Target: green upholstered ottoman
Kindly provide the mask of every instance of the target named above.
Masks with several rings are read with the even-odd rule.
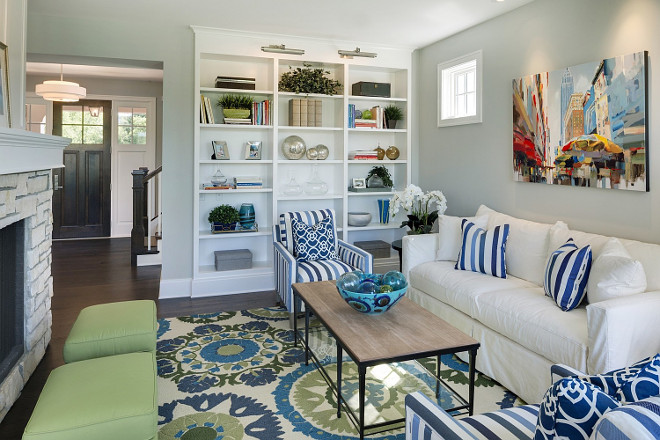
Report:
[[[66,363],[105,356],[144,351],[155,351],[157,328],[156,306],[153,300],[138,300],[95,305],[82,310],[76,320],[68,336],[63,349],[63,356]]]
[[[141,352],[91,359],[64,365],[53,370],[48,378],[24,432],[23,440],[147,440],[157,437],[157,399],[155,354],[150,352]]]

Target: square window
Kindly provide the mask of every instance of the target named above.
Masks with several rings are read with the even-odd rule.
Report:
[[[438,127],[458,125],[482,122],[481,100],[482,94],[482,52],[478,51],[440,64],[438,64]]]

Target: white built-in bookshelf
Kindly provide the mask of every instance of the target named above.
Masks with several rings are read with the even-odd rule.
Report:
[[[378,199],[390,199],[392,192],[357,193],[348,191],[353,178],[364,178],[373,166],[385,165],[391,173],[396,190],[402,190],[411,180],[410,98],[411,94],[411,49],[364,46],[362,50],[379,53],[377,58],[341,59],[336,50],[355,47],[355,42],[330,42],[276,35],[243,33],[195,26],[193,30],[195,43],[194,66],[195,75],[194,154],[194,270],[191,295],[195,297],[274,289],[273,245],[272,228],[282,212],[330,208],[335,210],[340,238],[351,243],[367,240],[382,240],[390,243],[405,234],[399,226],[404,216],[399,215],[387,224],[379,224]],[[305,62],[329,71],[330,77],[341,82],[343,89],[339,95],[299,95],[278,90],[279,77],[291,67],[302,67]],[[246,94],[258,101],[271,100],[271,125],[224,125],[221,108],[215,105],[224,94]],[[238,208],[243,203],[254,204],[259,232],[212,234],[207,219],[209,212],[218,205],[229,204]],[[398,105],[404,112],[404,118],[395,129],[348,128],[348,104],[354,104],[357,109],[369,109],[375,106]],[[291,99],[312,99],[322,101],[322,124],[311,127],[289,126]],[[281,151],[282,141],[292,134],[303,138],[308,148],[322,143],[330,149],[327,160],[288,160]],[[214,271],[214,250],[249,249],[253,256],[253,268],[231,271]],[[209,182],[218,169],[230,180],[237,176],[260,176],[264,187],[256,189],[203,190],[203,184]],[[283,190],[292,175],[302,187],[311,176],[314,167],[328,186],[328,193],[321,195],[284,195]],[[385,149],[393,145],[401,151],[398,160],[349,160],[349,151],[375,148],[379,145]],[[352,96],[351,85],[361,81],[391,83],[391,98]],[[214,88],[216,76],[255,77],[255,90]],[[347,226],[347,213],[355,211],[372,213],[372,223],[363,227]],[[306,49],[302,56],[261,52],[261,47],[273,44]],[[230,160],[212,160],[212,140],[227,142]],[[200,104],[202,94],[212,105],[214,124],[200,123]],[[244,150],[248,142],[260,141],[262,146],[261,160],[246,160]],[[394,252],[391,259],[376,260],[377,264],[398,266],[398,257]]]

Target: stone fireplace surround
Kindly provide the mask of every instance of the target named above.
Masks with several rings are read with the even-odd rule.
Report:
[[[52,168],[62,167],[62,150],[68,145],[69,139],[32,133],[16,129],[0,128],[0,229],[24,219],[24,259],[23,263],[24,281],[24,352],[0,385],[0,422],[19,396],[23,387],[43,357],[51,336],[51,298],[53,294],[53,283],[51,274],[52,216],[52,202],[53,190],[51,182]]]

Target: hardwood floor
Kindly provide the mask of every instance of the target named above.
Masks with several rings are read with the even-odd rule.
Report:
[[[158,317],[183,316],[198,313],[206,313],[272,306],[277,302],[276,293],[271,291],[195,299],[170,299],[158,301],[160,266],[134,267],[130,266],[130,239],[113,239],[60,241],[53,242],[53,258],[52,271],[54,282],[54,295],[52,299],[52,312],[53,318],[52,337],[43,359],[25,386],[20,396],[0,425],[0,439],[7,440],[20,439],[48,375],[51,370],[63,364],[62,349],[65,340],[80,310],[90,305],[109,302],[139,299],[150,299],[157,300]]]

